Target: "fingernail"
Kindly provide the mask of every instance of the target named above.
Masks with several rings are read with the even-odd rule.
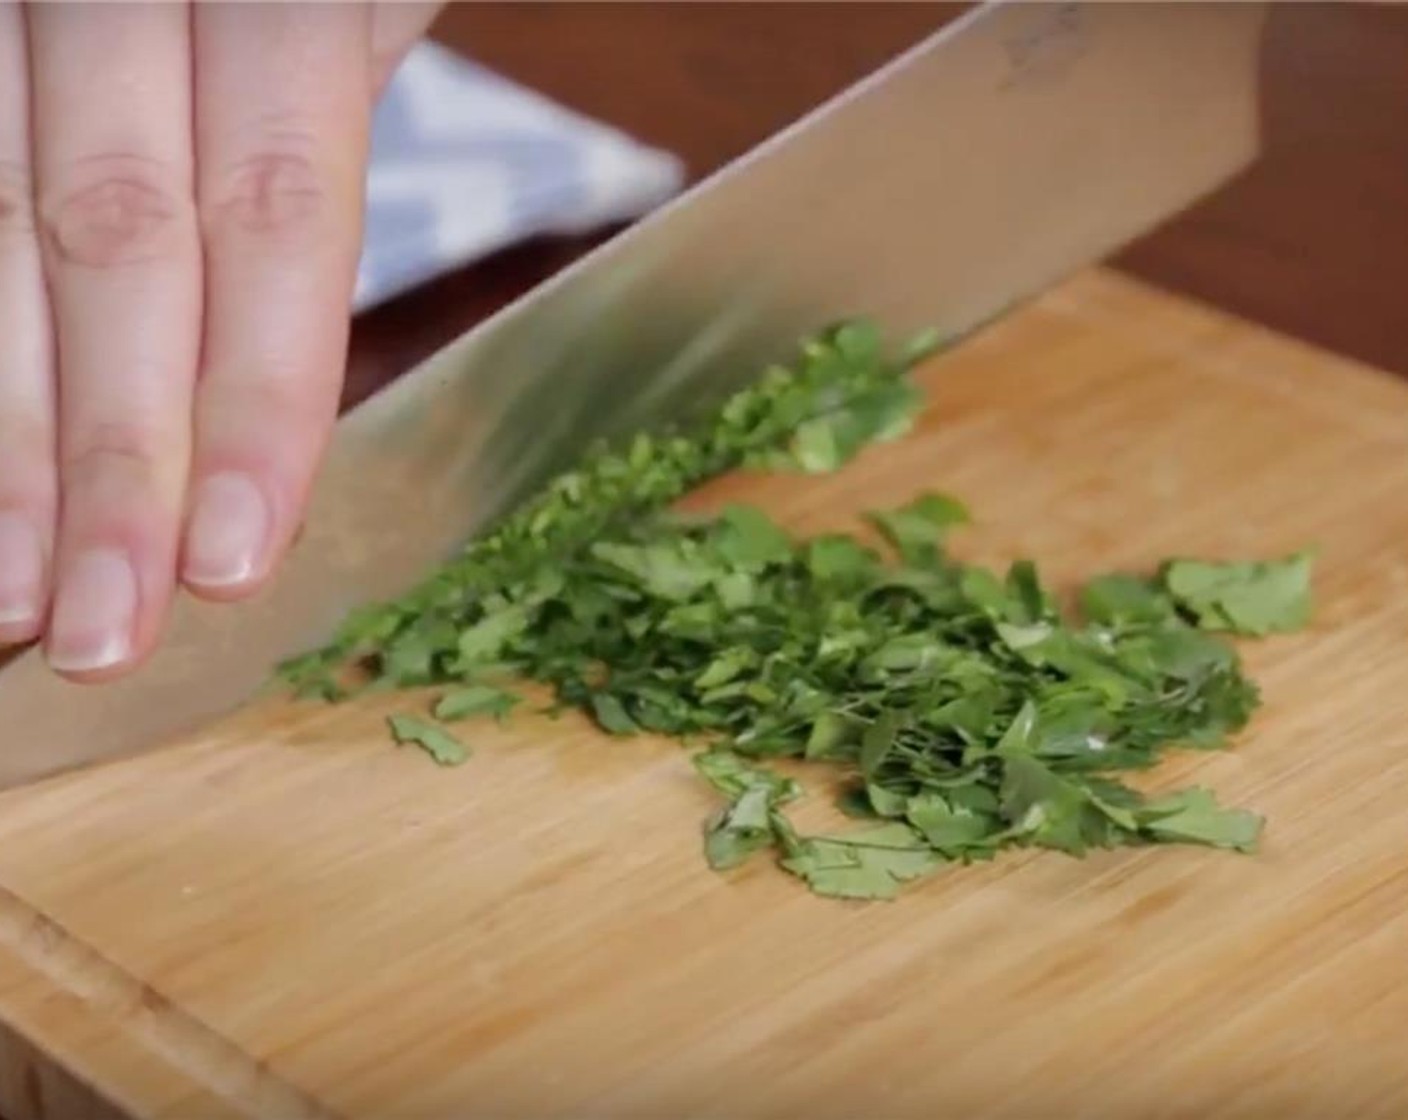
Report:
[[[257,575],[268,536],[270,519],[267,504],[259,487],[246,474],[220,473],[206,478],[198,487],[187,541],[183,577],[188,583],[213,588],[236,586],[247,582]]]
[[[44,556],[40,538],[33,522],[18,513],[4,512],[0,514],[0,629],[18,629],[31,627],[39,621],[43,608]]]
[[[137,603],[137,579],[126,552],[112,547],[81,552],[61,573],[46,645],[46,656],[52,668],[67,672],[85,672],[117,665],[130,658]]]

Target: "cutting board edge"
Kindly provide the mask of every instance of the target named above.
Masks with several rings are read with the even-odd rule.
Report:
[[[207,1120],[241,1117],[323,1117],[326,1111],[227,1039],[13,893],[0,886],[0,1115],[6,1120],[111,1120],[198,1115]],[[148,1106],[157,1099],[164,1102],[154,1113]]]
[[[147,1048],[130,1040],[109,1015],[34,966],[4,938],[0,938],[0,1114],[8,1120],[131,1120],[137,1116],[112,1080],[112,1057],[95,1061],[85,1050],[91,1039],[105,1035],[107,1045],[124,1053],[133,1066],[149,1064],[154,1057]],[[161,1076],[170,1089],[180,1089],[183,1094],[200,1089],[177,1071],[162,1063]]]
[[[134,1114],[55,1059],[55,1054],[43,1044],[26,1036],[22,1023],[25,1017],[15,1014],[14,1002],[8,994],[0,1000],[0,1114],[9,1120],[132,1120]],[[0,984],[8,988],[16,972],[28,972],[5,952],[0,952]]]

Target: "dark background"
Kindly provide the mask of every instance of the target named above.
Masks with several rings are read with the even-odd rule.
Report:
[[[1408,6],[1346,3],[1278,3],[1270,13],[1263,62],[1264,153],[1256,166],[1219,193],[1125,250],[1112,263],[1142,278],[1199,298],[1299,338],[1408,376]],[[454,3],[443,12],[434,31],[436,38],[523,83],[682,156],[694,180],[748,149],[967,8],[958,3],[495,3]],[[446,278],[366,316],[354,334],[351,398],[392,376],[580,253],[588,244],[558,241],[520,248]]]

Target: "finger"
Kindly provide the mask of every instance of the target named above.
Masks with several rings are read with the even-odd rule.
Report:
[[[191,392],[199,339],[201,270],[192,192],[188,11],[181,4],[39,4],[28,7],[35,164],[43,232],[42,247],[58,338],[60,483],[61,501],[54,600],[46,637],[47,657],[56,670],[79,679],[111,676],[143,659],[157,641],[174,583],[175,555],[189,456]]]
[[[31,640],[39,635],[47,608],[47,567],[57,502],[52,345],[52,333],[33,216],[29,148],[27,63],[22,9],[16,1],[0,0],[0,646]]]
[[[266,579],[295,532],[313,475],[336,414],[345,361],[350,302],[359,252],[369,110],[369,10],[363,5],[210,5],[199,5],[195,13],[197,189],[205,242],[207,302],[203,357],[197,397],[193,498],[181,571],[187,587],[209,598],[234,598],[250,593]]]
[[[415,0],[415,2],[382,2],[374,4],[371,48],[372,66],[371,77],[373,94],[380,94],[405,55],[430,27],[443,4]]]

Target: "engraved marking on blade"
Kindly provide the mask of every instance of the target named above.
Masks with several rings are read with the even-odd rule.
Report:
[[[1086,15],[1079,3],[1062,3],[1054,5],[1037,5],[1038,15],[1002,40],[1009,67],[1001,88],[1043,87],[1060,80],[1089,50],[1089,30]]]

